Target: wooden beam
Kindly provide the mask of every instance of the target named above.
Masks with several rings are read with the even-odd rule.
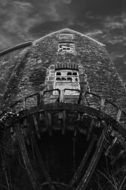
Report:
[[[44,120],[45,118],[45,123],[49,132],[50,137],[52,134],[52,116],[50,112],[45,111],[45,116]]]
[[[87,136],[87,140],[88,142],[91,136],[92,130],[93,132],[93,128],[95,124],[94,118],[93,120],[92,118],[90,125]]]
[[[106,139],[105,136],[108,128],[107,127],[106,125],[105,128],[102,133],[97,144],[96,150],[87,169],[79,184],[75,190],[86,190],[87,186],[88,185],[91,178],[94,172],[99,160],[100,160],[101,155],[103,151],[103,149],[106,143]]]
[[[49,188],[51,190],[55,190],[55,188],[52,182],[52,180],[45,166],[44,162],[40,153],[38,145],[36,141],[36,139],[34,135],[32,135],[32,138],[35,149],[36,155],[38,159],[38,161],[42,170],[43,174],[45,178],[46,182],[48,182]]]
[[[38,138],[40,139],[39,128],[37,119],[34,113],[33,116],[33,120],[36,132]]]
[[[96,139],[96,138],[94,135],[91,142],[89,145],[88,149],[84,155],[80,163],[80,164],[77,169],[74,175],[69,184],[69,186],[73,186],[79,179],[80,178],[85,165],[89,157],[93,147],[94,143]]]
[[[38,182],[33,169],[28,155],[27,149],[26,147],[24,138],[22,133],[21,126],[18,122],[15,126],[15,129],[17,140],[18,141],[21,152],[21,153],[25,167],[27,171],[27,173],[31,183],[34,190],[40,190],[40,184]]]
[[[104,111],[105,105],[105,99],[103,98],[101,98],[100,105],[100,110],[103,111]]]
[[[7,163],[6,165],[6,160],[7,162],[5,152],[3,147],[1,147],[0,154],[1,154],[1,158],[2,168],[5,178],[6,184],[8,186],[5,186],[5,189],[10,190],[12,190],[12,184],[9,182],[11,182],[10,177],[10,175],[8,175],[8,167],[7,169],[8,165]],[[2,176],[2,171],[1,174]]]
[[[122,112],[119,108],[116,118],[116,121],[119,122],[122,114]]]

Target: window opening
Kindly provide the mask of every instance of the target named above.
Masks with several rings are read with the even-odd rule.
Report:
[[[66,78],[64,77],[61,78],[62,81],[66,81]]]
[[[70,78],[67,78],[67,80],[72,82],[72,78],[68,77]]]
[[[59,39],[62,40],[73,40],[74,39],[74,35],[70,33],[63,33],[59,35]]]
[[[57,81],[61,81],[61,78],[56,78]]]
[[[67,75],[72,75],[72,73],[70,72],[68,72]]]
[[[76,76],[78,74],[75,72],[72,74]]]
[[[61,72],[58,72],[55,74],[60,75],[61,75]]]
[[[58,89],[63,93],[64,93],[64,95],[79,95],[79,91],[78,93],[76,90],[80,90],[80,83],[78,71],[63,69],[61,70],[60,68],[60,71],[56,71],[55,73],[54,88],[54,89]],[[56,91],[52,94],[54,95],[58,95]],[[66,90],[65,93],[64,92],[64,89],[73,89],[71,90]],[[75,92],[74,90],[75,89]]]
[[[75,48],[75,44],[72,42],[59,42],[58,47],[58,53],[64,54],[62,53],[68,53],[75,54],[76,52]]]

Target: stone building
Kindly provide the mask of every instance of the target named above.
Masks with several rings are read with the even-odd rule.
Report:
[[[4,141],[6,154],[15,155],[17,148],[15,144],[15,136],[19,137],[19,145],[28,175],[31,181],[34,190],[38,188],[37,184],[40,183],[47,189],[56,189],[57,187],[61,189],[73,189],[80,190],[86,188],[104,149],[104,152],[109,152],[113,147],[113,141],[117,138],[120,145],[120,150],[126,149],[123,147],[125,140],[125,119],[126,97],[126,92],[123,83],[106,50],[105,45],[91,38],[73,30],[67,28],[52,33],[32,42],[27,43],[0,53],[0,100],[1,114],[4,110],[5,114],[1,116],[2,126],[6,122],[13,134],[9,133],[9,138]],[[37,138],[43,137],[42,146],[40,140],[36,140],[39,145],[39,149],[43,148],[44,160],[45,164],[43,167],[43,161],[40,161],[40,165],[45,172],[40,180],[41,173],[38,168],[39,164],[37,165],[33,158],[28,158],[26,148],[30,149],[32,145],[30,144],[31,133],[35,131]],[[85,168],[85,174],[81,170],[78,175],[78,165],[83,168],[80,163],[83,161],[83,153],[87,154],[90,149],[89,142],[93,139],[92,134],[92,130],[97,137],[96,141],[98,145],[94,146],[96,150],[92,156],[94,160],[88,162],[89,167]],[[6,116],[10,113],[19,117],[23,109],[27,112],[22,121],[22,114],[16,125],[21,124],[18,131],[15,126],[13,117],[11,123]],[[22,176],[21,183],[12,176],[12,181],[15,186],[11,189],[21,189],[25,190],[29,187],[29,183],[23,186],[22,182],[24,178]],[[74,147],[81,145],[81,150],[76,150],[78,156],[75,156],[75,150],[73,150],[72,140],[76,135],[76,127],[79,132],[78,144]],[[58,142],[63,150],[67,144],[66,152],[69,158],[65,164],[64,152],[61,151],[63,162],[59,158],[56,152],[60,150],[57,145]],[[64,139],[58,134],[52,132],[53,124],[55,130],[61,129]],[[104,127],[105,122],[107,127],[105,134],[101,132]],[[109,143],[104,142],[104,135],[109,139]],[[65,132],[67,127],[71,132],[65,136]],[[55,176],[52,181],[48,173]],[[36,109],[36,103],[40,110],[34,113]],[[45,132],[47,128],[49,131],[49,137]],[[69,184],[69,182],[75,171],[75,175]],[[20,129],[23,129],[23,137],[22,137]],[[11,173],[16,176],[11,167]],[[83,134],[86,141],[83,142]],[[49,142],[53,142],[52,148]],[[33,163],[29,166],[29,160]],[[45,187],[43,176],[45,176]],[[28,127],[33,124],[35,127]],[[9,160],[9,164],[14,162]],[[17,184],[17,181],[19,182],[20,188]],[[85,148],[82,150],[83,143]],[[62,163],[64,168],[60,167]],[[47,170],[43,168],[46,165]],[[97,148],[100,143],[101,147]],[[66,142],[66,145],[61,144]],[[106,153],[107,157],[110,154]],[[26,175],[23,170],[23,175]],[[16,101],[20,103],[15,104]],[[43,116],[43,109],[45,111]],[[25,140],[27,145],[25,147]],[[30,120],[31,114],[33,114]]]
[[[47,85],[49,90],[54,87],[55,70],[55,66],[58,65],[60,70],[60,64],[63,69],[71,67],[70,64],[77,66],[79,69],[78,75],[79,74],[81,88],[88,88],[92,92],[96,93],[105,97],[113,101],[123,108],[125,109],[125,91],[123,83],[116,70],[113,63],[109,57],[104,45],[80,33],[70,29],[63,29],[50,34],[32,42],[30,46],[25,48],[21,48],[6,54],[0,58],[0,68],[1,72],[0,75],[0,91],[1,97],[5,97],[4,98],[3,102],[8,104],[21,98],[27,96],[43,89],[43,87]]]

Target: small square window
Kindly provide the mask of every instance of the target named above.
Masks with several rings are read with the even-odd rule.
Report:
[[[57,72],[56,75],[60,76],[61,74],[61,72]]]
[[[61,42],[63,43],[59,43],[58,48],[58,53],[62,53],[60,54],[65,53],[70,53],[75,54],[76,52],[75,48],[75,44],[70,42],[63,42],[65,43]]]

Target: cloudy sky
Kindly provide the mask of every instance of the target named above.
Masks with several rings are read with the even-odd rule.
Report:
[[[95,39],[105,44],[108,51],[117,69],[126,84],[126,0],[20,0],[0,0],[0,50],[3,50],[21,43],[39,38],[48,33],[62,28],[68,27],[89,35]]]
[[[0,49],[3,49],[24,41],[31,40],[41,36],[51,31],[65,27],[77,27],[78,23],[81,26],[85,24],[86,28],[87,21],[87,17],[92,16],[97,17],[100,15],[120,14],[120,13],[124,8],[125,0],[20,0],[22,1],[16,0],[0,0]],[[88,20],[88,24],[93,27],[95,21]]]

